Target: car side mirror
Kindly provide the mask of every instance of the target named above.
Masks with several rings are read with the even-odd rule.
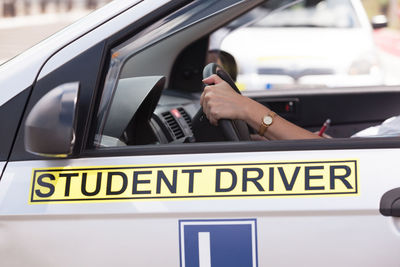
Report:
[[[37,155],[49,157],[66,157],[72,154],[75,138],[77,108],[77,104],[79,89],[79,82],[74,82],[61,85],[53,89],[45,95],[34,105],[27,118],[25,124],[25,133],[24,137],[25,145],[25,149],[29,152]]]
[[[379,15],[372,17],[371,23],[373,28],[374,29],[379,29],[384,28],[388,26],[388,21],[386,16],[384,15]]]

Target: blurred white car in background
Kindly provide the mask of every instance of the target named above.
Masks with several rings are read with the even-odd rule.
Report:
[[[361,2],[357,0],[309,0],[300,2],[287,8],[270,14],[264,18],[232,32],[222,42],[221,49],[231,53],[237,60],[239,67],[238,83],[243,89],[252,90],[292,88],[299,85],[336,87],[351,86],[380,85],[384,83],[384,76],[379,61],[372,35],[372,28]],[[268,4],[264,4],[259,11],[268,14]]]

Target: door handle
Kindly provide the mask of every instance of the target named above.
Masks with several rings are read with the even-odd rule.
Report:
[[[380,213],[385,216],[400,217],[400,187],[391,190],[385,193],[382,197],[380,203]]]

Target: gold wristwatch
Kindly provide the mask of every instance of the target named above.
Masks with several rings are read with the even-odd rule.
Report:
[[[274,117],[276,116],[276,113],[275,113],[271,111],[270,113],[262,118],[262,120],[258,133],[260,136],[264,136],[264,134],[267,129],[270,125],[272,125]]]

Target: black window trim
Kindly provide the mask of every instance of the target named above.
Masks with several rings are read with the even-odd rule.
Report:
[[[349,138],[331,139],[299,140],[260,141],[234,142],[219,142],[197,143],[154,145],[131,146],[123,147],[114,147],[89,150],[82,153],[80,157],[97,157],[136,156],[159,155],[184,154],[199,154],[222,153],[235,153],[258,152],[273,152],[280,151],[284,152],[297,151],[319,151],[369,149],[387,149],[400,148],[400,137],[393,137],[381,138]]]

